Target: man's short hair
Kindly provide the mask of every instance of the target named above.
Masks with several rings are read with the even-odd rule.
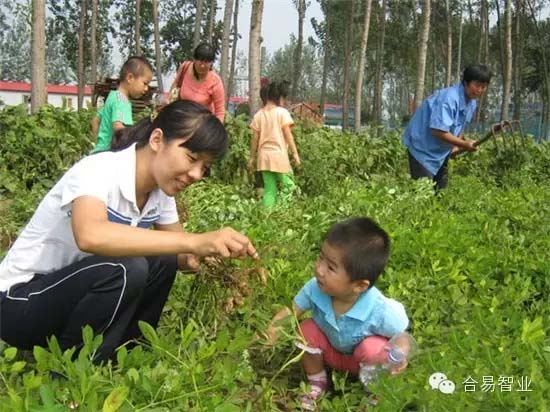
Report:
[[[468,83],[472,81],[477,81],[483,83],[490,83],[492,75],[491,71],[487,65],[479,64],[469,65],[464,69],[462,78],[463,82]]]

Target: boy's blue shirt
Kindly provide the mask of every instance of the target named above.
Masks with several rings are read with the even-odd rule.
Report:
[[[453,146],[432,134],[431,129],[436,129],[449,132],[455,136],[459,135],[465,127],[472,119],[477,106],[476,100],[472,99],[467,102],[463,83],[459,83],[444,89],[439,90],[424,100],[420,107],[415,112],[403,136],[402,141],[415,159],[435,176],[450,153]]]
[[[375,335],[390,337],[404,331],[407,327],[409,322],[404,308],[402,304],[392,299],[386,297],[374,286],[362,293],[352,307],[337,319],[332,306],[332,297],[320,290],[316,278],[311,278],[294,298],[294,303],[303,311],[311,310],[313,319],[316,324],[325,334],[334,348],[347,355],[351,354],[357,345],[368,336]]]

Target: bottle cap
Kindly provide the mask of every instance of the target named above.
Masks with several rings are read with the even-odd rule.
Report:
[[[401,349],[397,347],[393,347],[388,353],[388,360],[392,363],[398,364],[403,362],[404,361],[406,357],[405,353]]]

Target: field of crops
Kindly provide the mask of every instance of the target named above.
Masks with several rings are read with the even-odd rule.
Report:
[[[329,130],[299,125],[294,129],[303,164],[295,175],[300,191],[292,203],[267,213],[259,205],[253,177],[246,169],[250,135],[244,119],[230,119],[231,151],[224,161],[215,167],[211,177],[190,188],[177,199],[188,231],[203,231],[229,225],[249,235],[259,250],[261,261],[233,261],[205,266],[200,275],[179,274],[157,331],[145,325],[143,342],[132,350],[118,349],[116,362],[99,368],[91,363],[90,354],[102,339],[85,330],[85,347],[74,361],[71,351],[62,354],[54,340],[48,348],[27,353],[4,347],[0,359],[0,410],[53,412],[178,411],[230,412],[245,411],[293,411],[304,379],[291,325],[286,336],[271,348],[255,338],[282,305],[288,305],[301,286],[310,278],[323,234],[334,221],[350,216],[371,216],[387,230],[393,242],[390,261],[377,286],[387,295],[401,301],[407,309],[420,350],[405,372],[394,378],[384,377],[373,387],[380,404],[375,408],[367,405],[368,399],[358,382],[340,373],[333,373],[335,391],[321,401],[321,411],[550,411],[550,304],[550,145],[527,142],[527,150],[521,157],[509,152],[498,152],[489,144],[452,162],[449,188],[436,198],[428,182],[409,180],[406,156],[397,132],[386,132],[380,139],[367,135],[340,134]],[[0,111],[0,230],[3,254],[49,187],[72,164],[90,149],[87,112],[72,114],[48,108],[29,118],[17,108]],[[442,372],[456,385],[453,394],[430,388],[428,378],[435,372]],[[55,370],[66,378],[51,376]]]

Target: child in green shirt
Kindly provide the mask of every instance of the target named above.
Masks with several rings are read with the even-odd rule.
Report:
[[[115,132],[125,127],[133,125],[132,108],[130,98],[137,99],[141,97],[147,92],[149,83],[153,75],[153,70],[151,65],[144,57],[138,56],[132,56],[122,66],[119,79],[119,85],[117,89],[110,92],[103,106],[92,120],[92,133],[97,136],[97,141],[92,153],[108,150],[110,149],[112,138]]]

